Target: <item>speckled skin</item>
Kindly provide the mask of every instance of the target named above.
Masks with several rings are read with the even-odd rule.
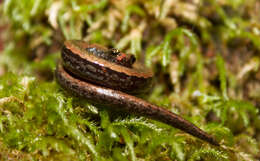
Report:
[[[150,88],[152,80],[153,73],[149,70],[137,63],[133,64],[132,68],[122,66],[97,57],[84,49],[93,47],[98,48],[101,50],[107,51],[109,49],[95,45],[90,45],[78,40],[76,40],[67,42],[66,41],[62,49],[62,55],[63,64],[67,70],[81,78],[89,82],[117,90],[123,91],[127,93],[135,94],[145,92]]]
[[[132,66],[136,60],[134,55],[130,54],[126,54],[121,52],[118,50],[113,48],[111,49],[106,49],[106,52],[102,47],[101,49],[97,47],[90,47],[85,50],[89,53],[91,53],[98,57],[106,60],[110,62],[116,63],[116,64],[131,68],[132,68]]]
[[[163,108],[154,105],[134,96],[124,93],[120,91],[92,84],[85,81],[80,78],[76,78],[73,74],[70,74],[70,71],[67,71],[63,68],[66,67],[66,70],[68,65],[63,66],[60,62],[56,67],[55,75],[57,80],[62,87],[70,91],[74,94],[85,98],[91,102],[97,105],[101,105],[118,110],[126,111],[126,112],[142,116],[145,116],[162,122],[184,131],[192,135],[208,142],[214,145],[219,145],[217,141],[211,136],[197,127],[193,124],[187,121],[180,116],[173,113]],[[72,54],[74,50],[72,48],[69,53]],[[63,59],[63,65],[65,60],[67,59]],[[63,52],[64,55],[68,52]]]

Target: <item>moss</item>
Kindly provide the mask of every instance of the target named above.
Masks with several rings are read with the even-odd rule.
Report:
[[[246,1],[173,1],[169,0],[165,1],[150,0],[146,1],[115,1],[104,0],[72,1],[12,0],[6,0],[0,6],[0,43],[4,42],[4,48],[0,53],[0,160],[6,160],[10,157],[14,160],[161,160],[258,160],[260,147],[259,106],[259,54],[260,39],[259,32],[259,11],[256,6],[260,5],[259,1],[255,0]],[[155,72],[155,83],[151,93],[146,96],[147,100],[177,113],[216,137],[222,147],[215,147],[167,125],[149,119],[114,112],[102,107],[95,107],[83,99],[73,96],[62,89],[56,82],[53,76],[53,72],[60,55],[60,49],[62,42],[67,39],[83,39],[90,42],[118,48],[123,51],[134,54]]]

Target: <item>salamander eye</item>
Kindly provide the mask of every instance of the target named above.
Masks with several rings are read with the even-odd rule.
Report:
[[[108,49],[112,52],[111,53],[116,55],[120,54],[120,51],[119,50],[115,48],[110,48],[112,49]]]

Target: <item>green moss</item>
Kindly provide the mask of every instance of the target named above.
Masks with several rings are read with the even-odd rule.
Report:
[[[97,2],[93,0],[85,1],[49,1],[6,0],[0,6],[0,43],[4,41],[4,50],[0,52],[0,160],[6,160],[10,157],[15,160],[59,160],[176,160],[180,161],[189,160],[256,160],[259,156],[259,99],[259,48],[260,44],[259,31],[259,12],[255,6],[260,5],[257,0],[243,1],[202,1],[198,2],[168,1],[115,1],[101,0]],[[118,113],[101,107],[95,107],[82,98],[78,98],[63,90],[55,81],[53,74],[56,64],[60,57],[60,49],[62,42],[67,39],[83,39],[90,42],[118,48],[125,52],[133,53],[155,72],[154,88],[145,98],[153,103],[164,107],[181,115],[214,136],[220,143],[222,147],[214,147],[181,131],[159,122],[141,117]],[[3,33],[1,26],[5,28]]]

